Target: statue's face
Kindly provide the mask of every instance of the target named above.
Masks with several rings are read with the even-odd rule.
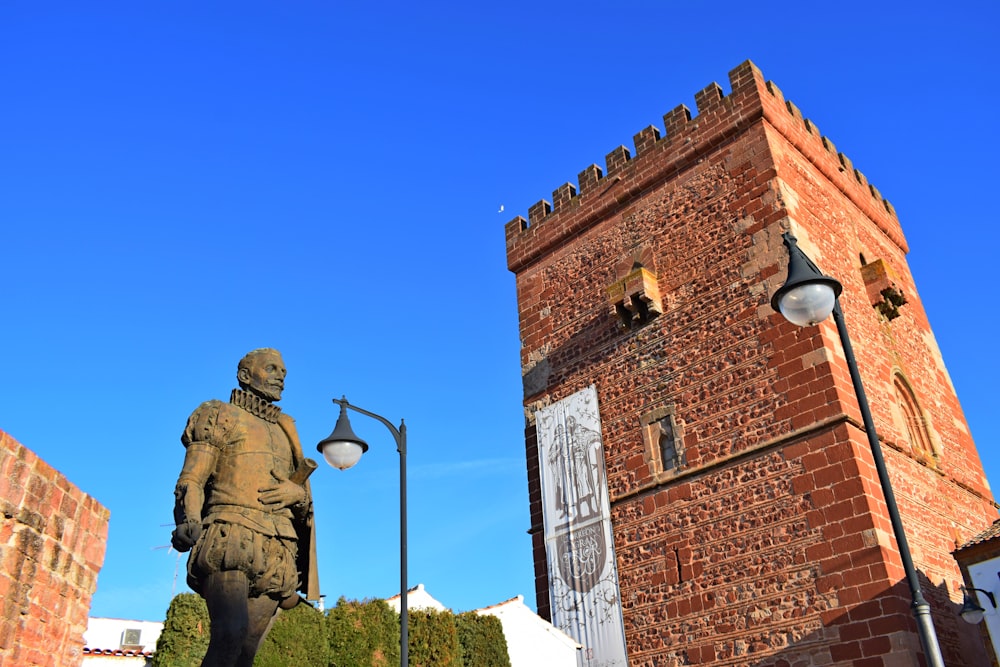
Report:
[[[268,401],[279,401],[284,388],[284,379],[286,375],[286,369],[280,355],[275,353],[267,352],[253,355],[246,366],[240,369],[238,377],[241,387]]]

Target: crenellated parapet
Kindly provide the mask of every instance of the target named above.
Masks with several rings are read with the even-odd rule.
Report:
[[[746,61],[729,73],[731,91],[727,96],[719,85],[713,82],[694,95],[696,115],[682,103],[663,116],[664,133],[651,124],[633,136],[634,153],[624,146],[619,146],[606,155],[604,169],[593,163],[578,174],[576,187],[567,182],[553,191],[551,203],[544,198],[529,208],[527,219],[517,216],[505,227],[509,270],[516,271],[569,235],[578,233],[617,208],[627,205],[647,189],[667,180],[695,164],[710,152],[752,124],[762,120],[775,129],[878,226],[899,248],[907,249],[894,209],[826,136],[789,101],[773,83],[765,80],[759,69],[751,61]]]
[[[908,248],[892,204],[882,196],[878,189],[870,183],[862,172],[854,167],[850,159],[838,150],[832,141],[821,133],[815,123],[804,117],[796,105],[785,99],[780,89],[772,81],[766,81],[766,89],[773,101],[788,114],[782,118],[777,112],[766,116],[783,135],[847,196],[877,224],[887,236],[905,252]]]

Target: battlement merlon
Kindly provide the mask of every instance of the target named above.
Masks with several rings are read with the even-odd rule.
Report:
[[[527,221],[520,216],[506,224],[508,268],[515,272],[552,248],[568,235],[577,233],[692,165],[719,145],[762,118],[787,140],[855,205],[867,215],[905,253],[908,249],[893,208],[826,136],[791,103],[785,100],[780,90],[749,60],[728,73],[732,92],[726,96],[718,84],[712,83],[694,95],[698,113],[694,117],[685,105],[679,105],[663,116],[665,135],[652,125],[633,136],[635,156],[622,145],[606,156],[606,172],[596,165],[591,165],[578,174],[578,189],[567,183],[553,191],[552,204],[543,199],[530,208]]]

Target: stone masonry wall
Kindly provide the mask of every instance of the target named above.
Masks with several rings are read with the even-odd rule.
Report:
[[[997,517],[990,490],[905,260],[906,245],[894,210],[853,166],[750,62],[730,72],[731,94],[712,83],[696,95],[697,117],[681,105],[664,117],[665,137],[653,126],[634,136],[636,156],[621,146],[606,157],[607,174],[593,165],[579,174],[579,188],[566,184],[506,227],[509,268],[516,274],[525,391],[526,445],[539,614],[549,614],[533,412],[592,383],[597,385],[630,665],[913,665],[920,650],[901,564],[834,323],[798,329],[772,310],[769,297],[784,281],[787,256],[780,233],[791,230],[818,265],[844,283],[842,302],[913,553],[948,665],[974,664],[983,657],[974,630],[957,621],[961,575],[949,552]],[[638,263],[655,275],[663,313],[641,326],[621,327],[606,291]],[[666,470],[644,439],[643,418],[668,410],[681,435],[682,465]],[[901,377],[917,399],[933,451],[913,446],[894,388]],[[893,320],[874,308],[886,280],[908,300]]]
[[[97,576],[104,559],[109,517],[108,510],[68,481],[65,477],[7,434],[0,430],[0,510],[3,514],[0,541],[0,667],[66,667],[82,664],[83,634],[87,627],[91,598],[96,588]]]
[[[865,211],[851,202],[844,202],[841,186],[834,187],[805,146],[821,144],[826,156],[834,152],[828,138],[815,142],[819,130],[803,121],[793,105],[786,105],[787,115],[775,113],[771,144],[776,165],[777,183],[789,214],[789,228],[804,239],[811,255],[826,272],[842,281],[845,291],[840,300],[886,459],[913,557],[922,578],[925,596],[930,602],[943,652],[957,665],[969,629],[955,623],[954,611],[960,602],[962,578],[950,553],[997,514],[980,460],[905,259],[906,245],[889,225],[890,210]],[[903,377],[918,400],[933,450],[927,453],[912,445],[894,392],[894,378]],[[873,306],[873,295],[865,283],[865,265],[882,261],[892,282],[908,299],[891,320]],[[892,551],[891,564],[899,560],[881,497],[876,487],[876,517]],[[838,176],[865,185],[865,179],[842,154],[837,154]],[[831,323],[830,332],[836,374],[848,372]],[[847,398],[842,409],[853,418],[860,419],[856,402]],[[860,458],[874,480],[874,472],[866,446]],[[780,90],[768,84],[775,101],[782,101]]]

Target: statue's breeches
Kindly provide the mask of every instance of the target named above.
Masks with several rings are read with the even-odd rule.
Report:
[[[247,527],[219,521],[208,525],[190,554],[188,565],[188,582],[192,589],[200,593],[200,583],[207,575],[223,571],[242,571],[249,581],[250,596],[268,595],[279,599],[283,599],[294,595],[298,584],[298,570],[296,564],[297,546],[294,539],[264,535]]]

